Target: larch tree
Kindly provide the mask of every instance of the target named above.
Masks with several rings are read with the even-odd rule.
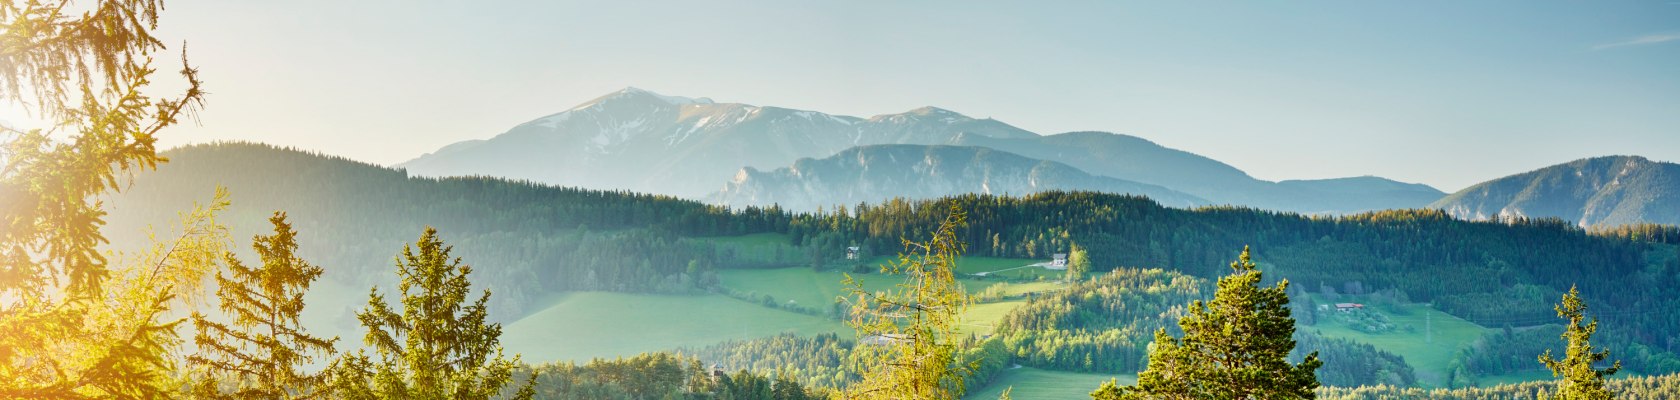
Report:
[[[965,251],[965,245],[958,237],[957,229],[966,226],[966,214],[958,207],[952,206],[947,216],[925,243],[903,239],[907,254],[901,254],[898,261],[882,266],[882,274],[889,276],[900,276],[904,279],[892,289],[880,292],[867,291],[848,274],[844,279],[847,295],[842,298],[851,302],[851,322],[861,340],[853,352],[861,352],[856,369],[862,375],[860,381],[846,389],[845,399],[959,399],[964,391],[963,376],[975,366],[955,363],[958,350],[956,330],[960,317],[969,304],[967,294],[954,275],[957,258]]]
[[[1605,386],[1605,378],[1618,372],[1622,368],[1619,360],[1603,370],[1593,365],[1608,360],[1609,350],[1598,350],[1591,344],[1591,337],[1596,333],[1598,325],[1596,318],[1587,323],[1584,313],[1587,308],[1585,302],[1581,300],[1578,289],[1573,285],[1554,309],[1559,317],[1568,320],[1565,331],[1561,336],[1567,343],[1564,358],[1555,360],[1550,350],[1539,356],[1539,362],[1546,366],[1560,380],[1557,391],[1552,398],[1563,400],[1593,400],[1614,398],[1613,393]]]
[[[534,394],[534,376],[516,389],[507,390],[520,357],[506,358],[500,345],[501,325],[487,322],[489,293],[486,289],[476,301],[468,303],[471,287],[468,276],[473,270],[450,255],[452,247],[444,245],[433,228],[428,227],[414,246],[405,246],[397,261],[401,309],[395,311],[376,287],[372,290],[367,307],[356,315],[367,332],[363,341],[377,352],[377,359],[362,351],[339,358],[331,368],[330,385],[339,399],[446,399],[469,400],[496,398],[506,392],[514,399],[530,399]]]
[[[1067,265],[1066,280],[1070,283],[1075,283],[1087,276],[1091,268],[1091,264],[1086,250],[1075,244],[1071,246],[1067,261]]]
[[[196,109],[203,96],[195,70],[182,66],[185,91],[177,97],[153,97],[148,88],[154,77],[153,57],[167,49],[153,34],[162,5],[158,0],[105,0],[74,4],[70,1],[10,0],[0,3],[0,102],[26,111],[45,127],[29,129],[0,125],[0,265],[0,398],[168,398],[172,393],[172,353],[181,343],[175,329],[182,320],[166,318],[169,310],[184,305],[200,288],[198,284],[225,250],[226,233],[213,216],[228,204],[221,190],[212,202],[182,214],[179,235],[113,261],[101,250],[105,212],[98,196],[118,191],[128,176],[164,161],[155,150],[156,135]]]
[[[1291,364],[1286,358],[1294,346],[1294,321],[1288,308],[1287,279],[1270,288],[1260,288],[1261,273],[1250,259],[1249,249],[1245,247],[1238,260],[1231,264],[1232,274],[1219,279],[1215,299],[1205,304],[1199,300],[1191,303],[1188,314],[1178,321],[1185,334],[1182,339],[1172,337],[1163,329],[1158,330],[1149,351],[1149,361],[1145,370],[1140,372],[1136,386],[1119,387],[1111,382],[1091,394],[1094,399],[1311,399],[1318,384],[1314,372],[1322,363],[1315,352],[1307,355],[1301,363]]]
[[[276,212],[269,220],[273,226],[273,235],[254,237],[252,246],[262,263],[255,268],[246,266],[230,253],[225,256],[228,274],[219,271],[216,275],[219,309],[232,319],[228,323],[218,322],[196,312],[191,318],[197,330],[194,340],[199,352],[188,356],[188,362],[203,369],[194,386],[193,397],[203,399],[310,399],[323,397],[324,373],[304,371],[317,355],[331,357],[336,338],[323,338],[308,334],[300,322],[300,315],[305,306],[304,295],[324,271],[297,256],[297,235],[282,212]]]

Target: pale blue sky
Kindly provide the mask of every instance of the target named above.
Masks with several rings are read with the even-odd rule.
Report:
[[[162,22],[167,40],[186,39],[211,93],[201,127],[176,130],[165,143],[236,139],[297,146],[382,164],[400,162],[454,141],[490,137],[516,125],[627,86],[675,95],[866,116],[935,105],[978,117],[991,117],[1044,134],[1076,130],[1101,130],[1130,134],[1227,162],[1265,180],[1377,175],[1453,191],[1479,181],[1587,156],[1633,154],[1680,162],[1680,1],[1164,2],[774,2],[470,1],[170,0]]]

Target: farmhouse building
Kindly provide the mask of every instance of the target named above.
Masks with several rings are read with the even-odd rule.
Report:
[[[1063,270],[1067,269],[1067,254],[1063,253],[1058,253],[1053,255],[1053,259],[1046,267],[1047,269],[1056,270]]]
[[[1351,311],[1357,309],[1363,309],[1364,305],[1357,303],[1336,303],[1335,306],[1338,312],[1346,312]]]

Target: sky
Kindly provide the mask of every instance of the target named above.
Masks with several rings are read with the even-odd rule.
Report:
[[[492,137],[514,126],[631,85],[664,94],[864,116],[900,112],[929,105],[1002,121],[1043,134],[1092,129],[1127,134],[1220,160],[1267,181],[1373,175],[1454,191],[1481,181],[1590,156],[1629,154],[1680,162],[1680,1],[1154,2],[997,2],[889,1],[773,2],[469,1],[169,0],[158,31],[167,43],[184,42],[211,95],[197,125],[173,129],[163,138],[166,145],[240,139],[298,147],[380,164],[395,164],[457,141]]]

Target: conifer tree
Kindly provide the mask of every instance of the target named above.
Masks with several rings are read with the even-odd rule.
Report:
[[[224,249],[225,232],[212,216],[227,204],[224,192],[208,205],[183,214],[180,237],[160,241],[125,262],[114,263],[101,252],[105,211],[97,196],[118,190],[127,175],[162,162],[154,147],[158,133],[192,111],[203,100],[194,69],[182,68],[186,92],[179,97],[155,97],[148,87],[154,78],[153,57],[166,49],[152,34],[162,7],[158,0],[103,0],[71,5],[71,1],[0,1],[0,107],[20,109],[50,126],[36,130],[0,125],[0,289],[0,398],[157,398],[169,395],[168,369],[171,351],[180,343],[174,328],[181,320],[165,320],[167,312],[199,289],[198,283]]]
[[[1319,385],[1313,372],[1322,364],[1314,351],[1300,363],[1291,365],[1286,358],[1294,346],[1294,323],[1288,307],[1287,279],[1270,288],[1260,288],[1261,273],[1250,259],[1249,249],[1245,247],[1238,260],[1232,263],[1233,274],[1220,278],[1214,299],[1206,304],[1199,300],[1192,302],[1188,314],[1178,322],[1185,334],[1182,339],[1172,337],[1163,329],[1158,330],[1150,349],[1147,369],[1139,373],[1137,386],[1117,387],[1111,382],[1091,394],[1094,399],[1281,399],[1315,398],[1314,389]]]
[[[228,323],[217,322],[195,312],[192,319],[198,332],[194,339],[200,351],[188,357],[188,362],[204,369],[206,373],[195,382],[194,397],[202,399],[309,399],[321,397],[324,374],[320,372],[304,372],[305,367],[319,354],[330,356],[337,338],[327,339],[307,334],[299,319],[304,306],[304,294],[324,270],[298,257],[296,235],[283,212],[277,212],[269,219],[274,226],[272,235],[254,237],[252,246],[262,262],[257,268],[247,267],[230,253],[224,257],[231,276],[217,272],[219,308],[233,319]],[[234,385],[233,391],[224,391],[221,385]]]
[[[1118,384],[1116,378],[1109,381],[1105,382],[1096,390],[1089,394],[1095,400],[1122,400],[1126,394]]]
[[[925,243],[903,239],[908,254],[901,254],[898,261],[882,266],[882,273],[901,276],[905,279],[890,291],[869,292],[847,274],[845,281],[848,301],[852,301],[852,325],[862,340],[853,352],[860,352],[858,370],[862,375],[861,380],[847,389],[844,397],[850,399],[883,399],[908,400],[961,398],[964,390],[963,375],[974,368],[974,364],[958,365],[955,361],[958,353],[956,331],[958,320],[968,304],[968,297],[953,273],[956,260],[965,250],[965,245],[958,237],[957,229],[966,225],[966,214],[954,204],[947,216]]]
[[[1605,377],[1612,375],[1620,370],[1621,364],[1619,359],[1606,369],[1598,369],[1593,365],[1608,359],[1609,350],[1596,351],[1590,340],[1597,330],[1598,322],[1595,317],[1590,323],[1585,321],[1586,304],[1580,299],[1578,289],[1573,285],[1570,291],[1564,295],[1560,304],[1554,307],[1558,316],[1569,321],[1565,331],[1561,336],[1567,343],[1564,359],[1554,359],[1549,349],[1538,357],[1539,361],[1552,371],[1554,377],[1561,378],[1555,398],[1561,400],[1593,400],[1613,398],[1613,394],[1605,385]]]
[[[376,287],[371,291],[368,306],[356,315],[368,332],[363,340],[377,352],[377,360],[362,351],[342,357],[332,367],[331,384],[336,397],[351,399],[438,399],[474,400],[496,398],[508,386],[520,357],[505,358],[499,342],[501,325],[487,322],[488,289],[473,303],[467,303],[472,288],[468,276],[473,270],[450,255],[452,247],[444,245],[433,228],[428,227],[414,246],[406,245],[397,260],[401,311],[394,310]],[[512,393],[512,399],[530,399],[533,395],[534,376]]]

